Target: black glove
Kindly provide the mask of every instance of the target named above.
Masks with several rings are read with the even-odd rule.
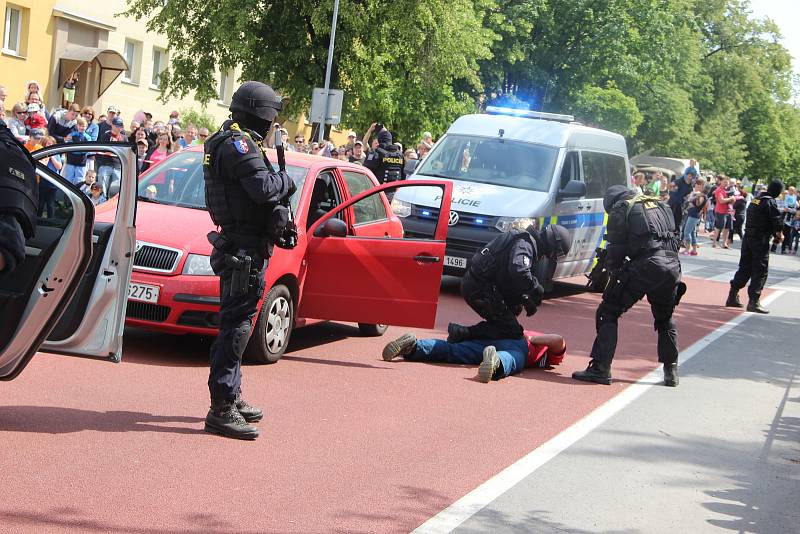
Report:
[[[530,317],[535,314],[538,309],[538,303],[526,293],[523,297],[523,306],[526,312],[526,316]]]

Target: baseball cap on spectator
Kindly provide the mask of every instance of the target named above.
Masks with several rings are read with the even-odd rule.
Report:
[[[359,145],[363,146],[363,141],[361,140],[356,140],[354,144],[355,145]]]
[[[36,103],[32,103],[27,105],[27,109],[26,109],[28,113],[38,113],[40,110],[40,106]]]
[[[120,127],[124,127],[124,123],[122,119],[118,117],[114,117],[116,118],[112,119],[112,125],[115,126]]]
[[[147,140],[141,139],[136,142],[137,145],[142,145],[147,148],[148,146]]]
[[[119,114],[119,110],[116,106],[112,105],[109,105],[107,109],[108,114],[109,113],[112,113]]]
[[[347,133],[347,137],[356,137],[356,132],[351,130]]]
[[[30,133],[31,137],[35,138],[36,139],[42,138],[46,135],[44,129],[38,128],[33,128]]]

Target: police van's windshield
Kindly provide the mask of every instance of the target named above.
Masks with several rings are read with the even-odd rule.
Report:
[[[206,210],[203,171],[202,166],[203,152],[183,151],[171,157],[149,170],[139,179],[138,192],[139,199],[143,201]],[[291,199],[292,208],[296,211],[300,195],[307,173],[307,168],[287,165],[287,172],[294,181],[298,191]],[[277,165],[273,163],[273,167],[277,169]]]
[[[522,142],[483,137],[448,134],[444,139],[440,140],[419,168],[418,174],[422,175],[504,186],[545,192],[549,190],[558,150],[554,148]]]

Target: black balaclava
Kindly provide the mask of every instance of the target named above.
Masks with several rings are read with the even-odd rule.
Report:
[[[773,198],[777,198],[782,192],[784,188],[784,185],[782,181],[777,179],[771,181],[767,187],[767,194]]]
[[[231,113],[231,118],[245,128],[254,132],[263,138],[267,135],[272,122],[241,111],[235,111]]]

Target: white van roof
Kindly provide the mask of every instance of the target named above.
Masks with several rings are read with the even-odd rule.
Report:
[[[450,127],[446,133],[476,136],[499,136],[499,129],[504,129],[503,138],[513,140],[533,143],[562,148],[590,149],[621,154],[627,154],[627,147],[623,136],[615,133],[578,124],[506,115],[484,114],[473,114],[460,117]]]

